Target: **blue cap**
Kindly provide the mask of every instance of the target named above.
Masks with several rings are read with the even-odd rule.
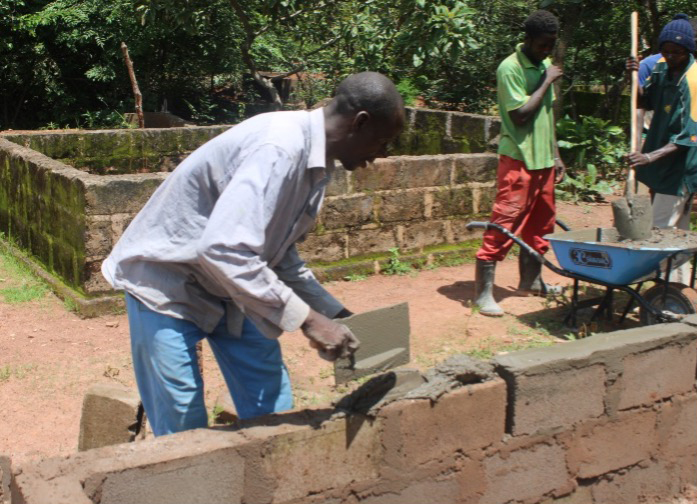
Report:
[[[671,42],[679,45],[685,48],[690,52],[695,52],[695,46],[694,33],[691,25],[689,21],[689,17],[685,14],[677,14],[663,29],[659,38],[659,50],[664,42]]]

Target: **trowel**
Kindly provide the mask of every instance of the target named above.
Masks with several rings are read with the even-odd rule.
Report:
[[[636,181],[634,168],[630,166],[626,183],[624,198],[620,198],[612,202],[614,225],[622,239],[643,240],[650,237],[653,221],[651,202],[649,195],[636,195]],[[638,135],[637,112],[638,78],[637,72],[632,72],[631,89],[631,127],[630,152],[635,152],[638,148],[639,142]],[[637,59],[638,53],[638,14],[635,10],[631,16],[632,52],[632,57]]]
[[[340,320],[341,323],[347,326],[359,340],[361,344],[357,351],[349,358],[334,361],[335,382],[338,385],[371,374],[385,371],[410,362],[410,330],[408,302],[394,305],[357,314]]]

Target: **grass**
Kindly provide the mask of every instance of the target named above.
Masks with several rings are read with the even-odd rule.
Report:
[[[29,373],[37,369],[39,367],[35,364],[21,364],[23,365],[14,366],[6,365],[0,368],[0,383],[6,382],[13,377],[18,379],[22,379],[26,377]]]
[[[47,287],[43,282],[36,278],[26,266],[15,258],[0,249],[0,297],[5,302],[11,304],[22,303],[42,299],[48,291]]]

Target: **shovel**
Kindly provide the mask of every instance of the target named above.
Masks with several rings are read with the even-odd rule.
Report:
[[[612,203],[614,225],[622,239],[642,240],[650,238],[653,220],[650,196],[646,195],[636,195],[636,188],[635,169],[630,166],[626,183],[624,198],[618,199]],[[635,152],[638,147],[637,103],[638,89],[638,77],[637,72],[632,72],[631,87],[631,116],[630,120],[631,128],[630,151]],[[637,60],[638,54],[638,14],[635,10],[631,16],[632,57]]]

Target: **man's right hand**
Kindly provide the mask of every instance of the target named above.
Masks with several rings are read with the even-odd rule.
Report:
[[[311,346],[317,349],[321,357],[329,361],[333,361],[339,358],[346,358],[353,354],[360,346],[360,343],[347,326],[338,323],[319,313],[310,309],[310,313],[301,327],[304,334],[310,341]]]
[[[639,71],[639,63],[635,58],[631,57],[630,57],[626,59],[625,67],[627,71],[627,72],[631,74],[631,72],[638,71]]]
[[[563,72],[562,68],[556,65],[550,65],[546,70],[546,79],[550,84],[557,80],[563,76]]]

